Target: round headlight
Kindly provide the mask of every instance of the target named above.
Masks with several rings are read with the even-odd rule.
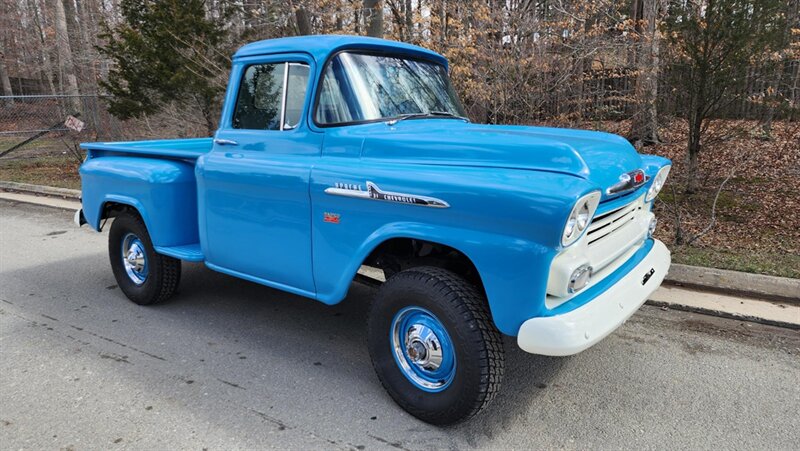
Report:
[[[577,222],[575,218],[570,217],[567,222],[564,232],[564,236],[568,238],[572,237],[576,231],[577,227],[576,229]]]
[[[591,212],[589,211],[589,207],[588,203],[584,203],[577,215],[577,226],[580,231],[584,230],[587,226],[591,218]]]
[[[670,171],[672,165],[668,165],[663,167],[659,170],[652,183],[647,193],[645,201],[648,202],[653,200],[658,194],[663,187]]]
[[[570,245],[577,241],[583,234],[588,227],[601,198],[601,194],[598,190],[582,197],[577,201],[570,214],[565,225],[562,237],[562,245],[565,247]]]

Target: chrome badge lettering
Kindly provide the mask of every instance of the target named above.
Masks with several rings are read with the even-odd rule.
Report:
[[[361,185],[357,184],[340,183],[336,183],[335,186],[336,189],[351,190],[362,191],[363,189]]]
[[[326,188],[324,193],[341,196],[361,198],[374,200],[438,208],[448,208],[450,205],[443,200],[431,197],[404,193],[392,192],[381,190],[374,182],[367,181],[365,191],[360,184],[337,183],[332,187]]]

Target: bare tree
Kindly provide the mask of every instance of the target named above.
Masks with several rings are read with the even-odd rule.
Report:
[[[782,23],[782,0],[746,0],[744,5],[738,0],[706,0],[696,3],[673,0],[671,7],[673,11],[666,23],[673,54],[674,68],[671,84],[678,97],[682,97],[687,109],[686,115],[689,131],[687,146],[687,178],[685,189],[686,193],[694,193],[700,188],[699,157],[704,145],[704,136],[708,130],[709,122],[736,100],[743,96],[741,86],[749,65],[764,59],[780,45],[783,30]]]
[[[56,94],[56,89],[53,80],[53,76],[54,72],[47,39],[44,30],[44,12],[36,0],[26,0],[27,11],[35,26],[36,36],[38,39],[39,61],[37,61],[39,69],[38,71],[44,86],[47,86],[49,94]]]
[[[659,143],[657,106],[658,94],[658,76],[660,68],[660,34],[658,26],[661,18],[665,11],[665,0],[634,0],[635,33],[639,40],[639,44],[636,61],[637,75],[635,86],[636,108],[632,120],[629,136],[630,140],[636,144],[643,145]]]
[[[775,53],[769,62],[772,66],[772,72],[767,81],[767,88],[764,96],[767,106],[765,113],[760,122],[761,133],[763,139],[771,139],[772,128],[774,119],[777,111],[781,104],[792,100],[782,98],[781,88],[783,81],[786,61],[790,60],[793,54],[791,46],[793,28],[800,30],[800,28],[794,28],[800,26],[800,0],[786,0],[790,2],[787,11],[787,19],[784,25],[782,40],[780,47],[783,47],[780,51]]]
[[[3,39],[0,36],[0,84],[2,84],[3,95],[7,96],[11,96],[13,94],[7,69],[5,61],[5,55]],[[9,106],[13,105],[13,99],[7,99],[4,103]]]
[[[304,7],[300,6],[295,9],[295,17],[297,25],[299,35],[312,35],[312,30],[311,23],[308,16],[308,13]]]
[[[364,9],[366,17],[365,18],[367,22],[366,31],[367,36],[382,38],[384,33],[383,28],[383,6],[381,0],[364,0]]]
[[[69,114],[80,111],[80,103],[77,97],[80,93],[79,91],[68,30],[66,16],[62,0],[53,0],[54,17],[59,65],[60,73],[65,93],[69,95],[67,103],[70,109]]]

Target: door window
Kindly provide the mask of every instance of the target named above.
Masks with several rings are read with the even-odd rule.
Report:
[[[232,120],[232,127],[238,129],[271,130],[285,130],[294,128],[300,123],[309,77],[309,66],[301,63],[268,63],[248,66],[245,70],[240,84]]]

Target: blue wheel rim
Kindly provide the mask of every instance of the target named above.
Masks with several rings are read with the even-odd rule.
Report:
[[[396,363],[402,374],[414,385],[421,390],[429,392],[439,392],[447,388],[452,382],[455,376],[456,358],[454,347],[449,335],[439,319],[429,311],[420,307],[411,306],[400,310],[395,316],[392,322],[390,334],[390,345]]]
[[[147,256],[143,242],[134,233],[129,233],[122,239],[122,252],[121,256],[124,268],[127,275],[132,282],[137,285],[141,285],[146,281],[148,274],[148,265]]]

